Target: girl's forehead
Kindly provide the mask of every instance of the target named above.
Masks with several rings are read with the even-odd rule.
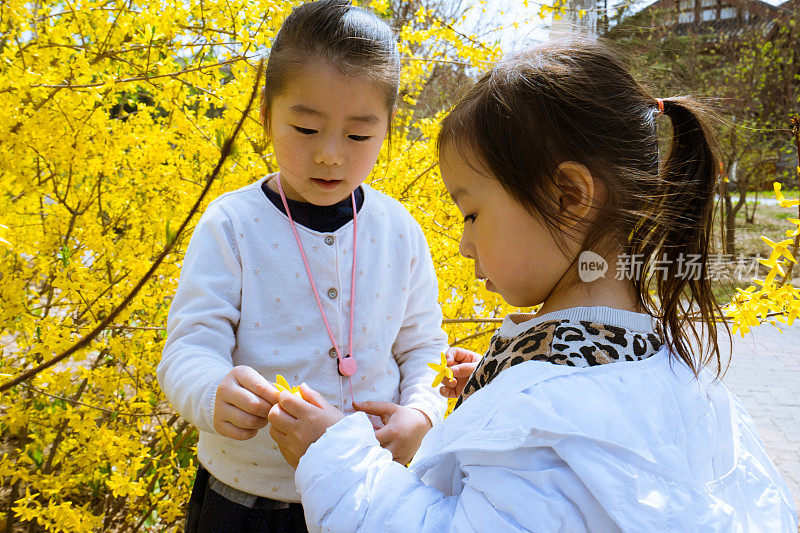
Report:
[[[286,82],[284,90],[275,98],[292,110],[302,112],[310,109],[328,115],[346,114],[365,117],[371,115],[384,119],[387,111],[385,95],[380,85],[365,75],[355,77],[346,75],[337,69],[323,64],[314,63],[303,67],[295,71]]]
[[[442,178],[449,193],[457,203],[462,199],[473,197],[479,197],[498,182],[488,172],[474,155],[467,155],[464,149],[460,150],[449,142],[441,152],[439,162]]]
[[[469,143],[459,143],[456,141],[450,141],[445,143],[440,152],[439,165],[442,172],[454,175],[486,179],[494,179],[493,177],[480,158],[475,148]]]

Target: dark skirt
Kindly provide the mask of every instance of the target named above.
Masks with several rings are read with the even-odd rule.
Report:
[[[228,532],[289,533],[307,533],[302,505],[298,503],[287,503],[261,497],[257,499],[253,507],[234,502],[217,493],[209,487],[211,475],[203,466],[199,465],[189,503],[185,533],[224,533]]]

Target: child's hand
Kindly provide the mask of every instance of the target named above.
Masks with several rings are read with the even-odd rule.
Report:
[[[329,403],[318,393],[305,384],[300,384],[301,397],[283,390],[279,395],[278,401],[269,412],[270,434],[277,444],[283,456],[292,467],[296,468],[300,458],[304,455],[309,446],[315,442],[323,435],[327,428],[333,425],[345,416],[340,411]]]
[[[222,381],[218,387],[215,402],[213,419],[214,429],[221,435],[238,440],[246,440],[255,436],[259,430],[268,424],[267,416],[272,406],[278,400],[278,391],[270,382],[250,366],[235,366]]]
[[[448,367],[453,371],[454,379],[444,379],[439,390],[440,394],[448,398],[455,398],[459,397],[470,377],[481,359],[481,355],[463,348],[451,347],[446,353]]]
[[[357,410],[380,417],[385,426],[376,431],[375,435],[382,447],[390,451],[395,461],[405,465],[411,460],[418,449],[423,438],[432,425],[428,417],[419,410],[387,402],[354,402],[353,407]]]

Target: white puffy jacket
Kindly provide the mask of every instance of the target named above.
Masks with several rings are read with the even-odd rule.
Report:
[[[379,446],[366,415],[354,413],[327,430],[300,461],[295,478],[310,531],[420,532],[471,531],[497,533],[508,531],[576,532],[653,531],[797,532],[797,513],[785,482],[768,457],[753,422],[736,398],[706,370],[696,379],[684,364],[663,350],[647,360],[578,368],[532,361],[506,369],[428,433],[409,469],[392,461],[391,454]]]

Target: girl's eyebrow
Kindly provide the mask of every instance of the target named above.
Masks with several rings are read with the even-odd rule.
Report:
[[[296,114],[309,115],[325,118],[327,115],[322,112],[301,104],[297,104],[290,107],[290,111]],[[365,115],[349,116],[346,120],[351,121],[362,122],[370,124],[380,123],[380,119],[373,114],[367,114]]]
[[[458,199],[470,195],[469,191],[465,187],[459,186],[452,191],[448,191],[450,196],[454,203],[458,204]]]

